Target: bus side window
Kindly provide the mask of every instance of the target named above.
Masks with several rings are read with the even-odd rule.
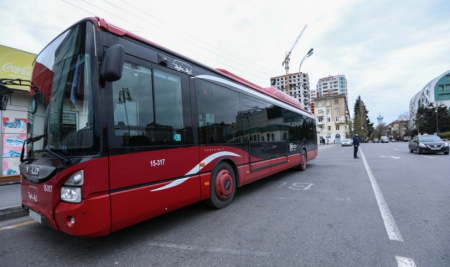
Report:
[[[267,117],[267,110],[268,104],[261,100],[248,96],[242,95],[241,99],[242,101],[242,109],[240,118],[244,126],[244,132],[247,132],[246,137],[250,136],[250,141],[261,141],[260,136],[265,134],[264,133],[267,129],[268,122]]]
[[[197,110],[199,118],[199,140],[200,144],[222,143],[232,142],[238,138],[239,130],[237,127],[238,124],[236,120],[240,109],[239,94],[232,90],[201,80],[196,80],[197,103]]]
[[[187,86],[187,77],[185,77],[181,74],[172,74],[169,72],[154,69],[155,111],[155,122],[152,126],[154,131],[155,140],[157,144],[168,145],[188,144],[193,143],[192,131],[190,118],[191,114],[189,91],[187,87],[183,89],[183,85]]]
[[[152,136],[147,133],[146,126],[154,123],[151,69],[129,62],[124,62],[122,78],[113,83],[113,97],[114,119],[115,134],[118,145],[125,146],[137,146],[150,145],[153,141]]]

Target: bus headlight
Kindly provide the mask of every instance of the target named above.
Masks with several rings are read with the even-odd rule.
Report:
[[[62,201],[64,201],[72,203],[81,203],[82,197],[82,189],[79,187],[72,187],[63,186],[61,189],[60,196]]]
[[[80,171],[74,174],[70,177],[69,178],[65,183],[65,185],[80,186],[84,184],[84,174],[83,170]]]
[[[82,199],[82,191],[81,187],[84,183],[84,174],[83,170],[82,170],[69,177],[69,178],[61,188],[60,194],[61,200],[66,202],[73,203],[81,203]]]

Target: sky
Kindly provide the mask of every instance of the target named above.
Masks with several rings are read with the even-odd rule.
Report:
[[[280,76],[286,73],[282,63],[287,53],[293,46],[302,29],[307,26],[290,56],[290,73],[298,72],[300,63],[311,47],[315,53],[302,63],[301,70],[309,75],[311,89],[315,89],[319,79],[333,75],[345,75],[348,83],[349,109],[352,115],[356,99],[359,95],[368,109],[370,121],[377,125],[377,117],[381,114],[385,123],[390,123],[409,110],[409,100],[430,81],[450,69],[450,0],[380,0],[374,1],[352,0],[226,0],[164,0],[92,0],[88,1],[74,0],[19,0],[15,1],[0,1],[0,44],[21,50],[37,54],[58,35],[73,24],[86,17],[98,16],[111,23],[211,67],[225,69],[263,87],[270,87],[270,77]]]

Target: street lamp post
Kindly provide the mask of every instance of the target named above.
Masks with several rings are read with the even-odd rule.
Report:
[[[299,79],[300,77],[299,85],[299,89],[298,87],[300,94],[300,101],[303,105],[304,104],[303,100],[304,96],[302,87],[303,81],[302,76],[300,70],[301,70],[301,66],[304,60],[309,57],[313,54],[313,48],[311,48],[308,52],[303,58],[299,66]],[[306,108],[306,105],[305,106]]]
[[[303,58],[301,61],[300,65],[299,66],[299,73],[300,75],[301,66],[304,60],[309,57],[313,54],[313,50],[315,49],[311,48],[308,52]]]
[[[435,109],[436,115],[436,133],[434,134],[438,135],[439,133],[438,118],[439,105],[438,107],[436,103],[436,111]]]
[[[439,131],[438,116],[439,108],[442,107],[447,107],[441,103],[443,102],[441,102],[439,106],[436,107],[436,134],[439,135]]]
[[[423,116],[422,114],[419,118],[418,116],[417,123],[418,135],[420,135],[419,127],[420,125],[420,120]]]

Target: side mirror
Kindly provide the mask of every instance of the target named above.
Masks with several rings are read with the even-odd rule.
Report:
[[[6,110],[7,104],[9,97],[7,96],[0,96],[0,110]]]
[[[44,94],[40,92],[35,92],[32,98],[32,100],[31,113],[34,114],[36,113],[39,103],[43,103],[42,102],[44,98]]]
[[[0,84],[0,110],[6,110],[7,104],[9,97],[13,92],[13,90],[1,83]]]
[[[112,82],[118,80],[122,77],[122,73],[124,60],[124,48],[121,44],[116,44],[110,47],[109,47],[105,54],[101,67],[101,77],[106,81]]]
[[[13,92],[13,90],[1,83],[0,84],[0,95],[3,96],[8,96],[12,94]]]

